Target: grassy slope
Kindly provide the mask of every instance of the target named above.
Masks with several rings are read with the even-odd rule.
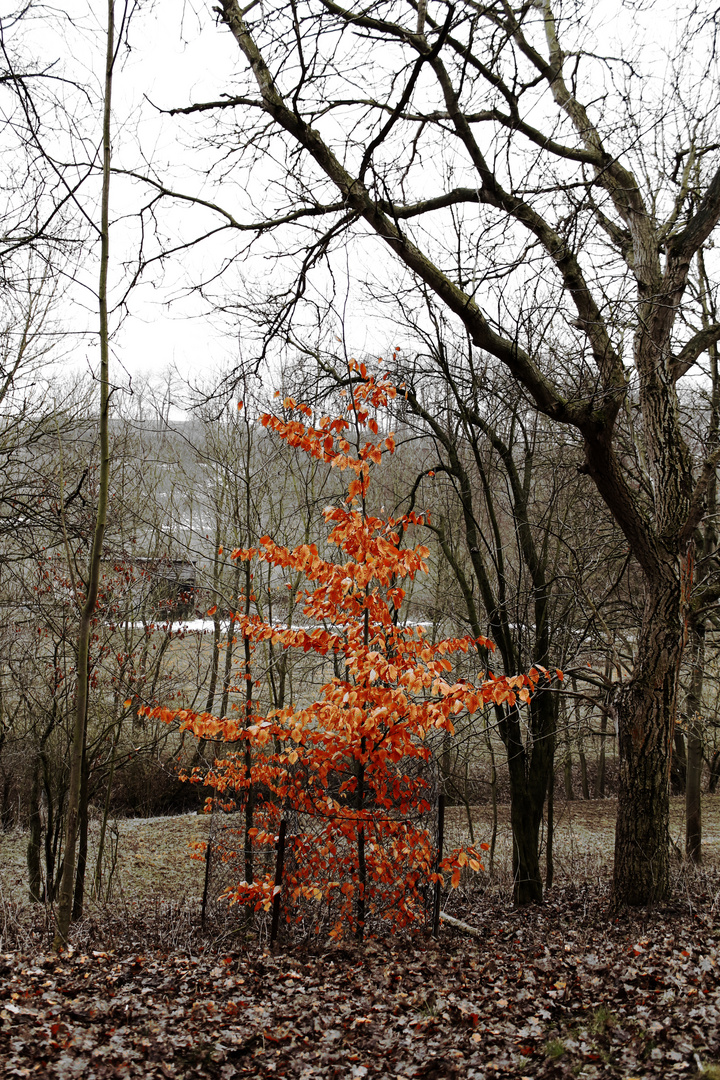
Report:
[[[111,898],[132,901],[156,897],[177,901],[199,902],[202,894],[204,865],[202,861],[190,858],[190,845],[207,837],[210,819],[204,815],[187,814],[176,817],[122,820],[116,823],[119,838],[117,867],[113,877]],[[595,881],[611,873],[616,805],[614,800],[586,801],[556,804],[554,850],[556,881]],[[7,900],[25,901],[27,876],[25,857],[27,837],[20,833],[0,834],[0,889]],[[707,866],[720,866],[720,796],[704,796],[704,853]],[[508,806],[502,804],[498,810],[498,835],[495,868],[500,879],[507,875],[510,847]],[[468,841],[466,812],[461,806],[448,809],[446,831],[448,847]],[[682,851],[684,834],[684,804],[680,797],[671,801],[671,828],[673,840]],[[475,807],[473,813],[476,843],[490,840],[491,816],[489,807]],[[98,830],[95,825],[91,831],[90,866],[94,866],[94,853]]]

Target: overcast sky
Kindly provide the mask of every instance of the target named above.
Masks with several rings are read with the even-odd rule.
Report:
[[[136,11],[129,35],[130,48],[116,74],[114,89],[114,166],[144,172],[149,165],[178,189],[216,198],[219,188],[204,184],[192,167],[202,168],[202,155],[194,151],[188,139],[189,123],[164,116],[157,110],[214,98],[233,90],[234,73],[245,65],[228,30],[216,24],[208,2],[178,4],[159,0]],[[238,354],[237,338],[243,328],[209,315],[208,304],[186,292],[187,283],[211,277],[238,242],[232,235],[187,251],[168,267],[164,275],[148,274],[128,297],[129,313],[114,340],[115,370],[124,368],[134,377],[160,373],[173,363],[182,372],[196,378],[227,366]],[[57,22],[37,21],[32,31],[33,52],[47,60],[59,58],[70,78],[102,77],[104,3],[93,0],[70,0],[70,20],[60,34]],[[647,38],[642,60],[661,78],[664,65],[662,45],[670,33],[675,6],[667,0],[625,5],[614,0],[588,5],[588,19],[601,28],[605,51],[627,47],[635,33]],[[147,199],[147,189],[116,179],[113,186],[112,277],[115,301],[123,294],[138,241],[137,220],[133,218],[140,198]],[[80,270],[80,286],[68,286],[62,317],[76,332],[96,327],[96,267],[90,258]],[[388,338],[380,312],[376,321],[365,312],[351,311],[348,325],[354,351],[361,353]],[[164,224],[187,240],[212,224],[212,217],[181,205]],[[233,188],[230,178],[223,188],[223,200],[229,209],[247,215],[252,196]],[[72,354],[75,367],[95,363],[97,350],[89,341]],[[260,256],[243,267],[248,278],[261,281],[267,265]],[[265,178],[256,175],[253,181],[262,187]],[[92,196],[89,190],[87,207],[92,210]]]

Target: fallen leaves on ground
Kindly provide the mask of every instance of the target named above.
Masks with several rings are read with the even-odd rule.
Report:
[[[233,952],[201,937],[172,952],[142,948],[140,941],[95,938],[103,945],[57,957],[48,951],[0,954],[0,1055],[4,1077],[30,1076],[42,1078],[191,1077],[393,1078],[590,1077],[647,1077],[696,1076],[702,1065],[720,1058],[720,930],[716,929],[713,903],[609,922],[600,899],[579,898],[567,890],[543,907],[519,912],[479,910],[465,917],[481,930],[484,939],[472,942],[443,930],[440,942],[418,938],[371,940],[363,945],[300,947],[272,953],[257,946]]]

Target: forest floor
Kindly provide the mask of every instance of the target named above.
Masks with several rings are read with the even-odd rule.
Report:
[[[88,904],[85,918],[73,928],[73,947],[59,959],[50,951],[51,927],[44,910],[25,904],[24,836],[0,836],[0,1064],[3,1078],[220,1077],[350,1078],[571,1078],[699,1077],[720,1080],[720,798],[705,800],[706,867],[697,872],[674,862],[671,902],[615,920],[607,914],[614,802],[572,803],[558,809],[554,885],[543,905],[515,912],[509,902],[504,807],[493,880],[484,874],[446,897],[445,909],[480,930],[479,940],[443,928],[438,943],[426,934],[335,944],[284,941],[276,951],[229,919],[203,932],[198,924],[203,864],[185,858],[188,841],[203,839],[208,820],[198,816],[120,822],[117,864],[108,901]],[[477,842],[486,839],[488,817],[483,811],[474,821]],[[679,840],[682,813],[680,801],[673,802],[673,835]],[[450,831],[462,831],[464,810],[450,811]]]

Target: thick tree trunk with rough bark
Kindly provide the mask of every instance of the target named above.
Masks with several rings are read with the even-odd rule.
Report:
[[[513,848],[512,855],[513,889],[513,900],[516,906],[523,906],[532,903],[543,903],[543,884],[539,859],[539,834],[542,817],[542,810],[538,813],[536,804],[530,805],[526,795],[525,799],[516,793],[511,799],[511,824]]]
[[[636,666],[631,678],[621,686],[615,699],[620,753],[618,800],[612,904],[616,910],[628,905],[642,905],[666,898],[669,888],[669,771],[676,713],[679,669],[686,634],[685,613],[687,600],[679,572],[674,579],[669,572],[648,594],[639,642]]]

